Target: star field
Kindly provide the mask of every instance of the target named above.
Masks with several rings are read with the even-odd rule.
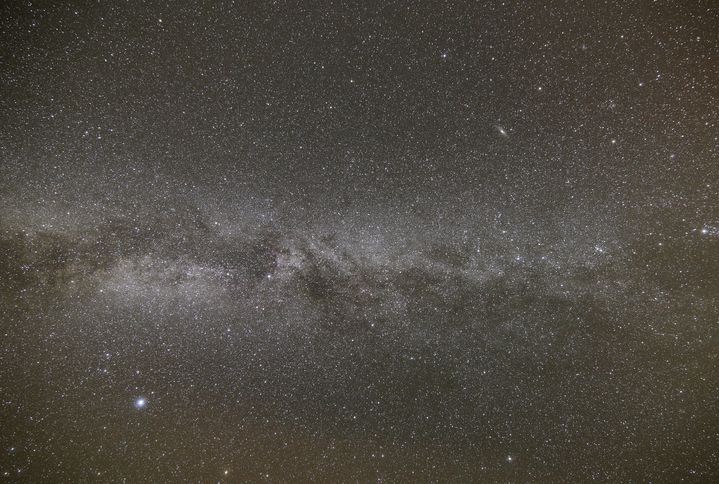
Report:
[[[142,2],[9,2],[0,7],[0,336],[0,476],[13,482],[717,482],[719,471],[719,8],[714,2],[557,2],[542,2]]]

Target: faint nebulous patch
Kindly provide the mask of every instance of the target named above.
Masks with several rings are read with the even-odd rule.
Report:
[[[203,304],[212,302],[224,293],[222,282],[223,274],[220,268],[202,266],[184,258],[176,259],[165,259],[148,256],[137,258],[127,258],[118,260],[116,264],[107,270],[95,274],[94,278],[98,291],[117,298],[124,303],[142,303],[153,302],[159,305],[185,302]]]

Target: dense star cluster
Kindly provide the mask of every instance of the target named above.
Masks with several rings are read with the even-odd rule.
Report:
[[[8,2],[0,10],[0,474],[9,482],[717,482],[719,476],[719,5],[715,1],[556,1],[544,2],[344,2]]]

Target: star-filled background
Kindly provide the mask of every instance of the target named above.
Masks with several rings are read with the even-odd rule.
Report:
[[[719,5],[714,1],[521,1],[461,2],[429,1],[3,2],[0,13],[0,468],[4,480],[22,482],[396,482],[682,482],[717,482],[719,475]]]

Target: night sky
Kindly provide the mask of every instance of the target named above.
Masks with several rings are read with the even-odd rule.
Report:
[[[16,482],[719,482],[719,1],[332,1],[138,2],[2,2],[0,21],[0,479]]]

